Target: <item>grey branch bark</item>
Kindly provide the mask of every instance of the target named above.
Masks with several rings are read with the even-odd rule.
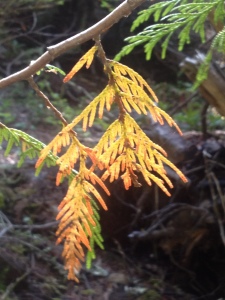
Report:
[[[126,0],[104,18],[100,21],[86,30],[59,43],[55,45],[48,47],[46,52],[31,64],[25,68],[7,77],[0,80],[0,89],[22,80],[26,80],[48,64],[51,61],[60,55],[64,53],[70,49],[75,47],[88,41],[99,35],[107,30],[114,24],[118,22],[121,18],[126,17],[134,10],[139,6],[147,0]]]

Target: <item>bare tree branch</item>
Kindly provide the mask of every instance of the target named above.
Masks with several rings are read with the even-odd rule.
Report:
[[[33,75],[51,61],[60,55],[64,53],[70,49],[90,40],[104,32],[110,28],[114,24],[118,22],[121,18],[126,17],[136,8],[147,0],[126,0],[104,18],[100,21],[86,30],[59,43],[55,45],[48,47],[46,52],[36,60],[32,62],[29,66],[7,77],[0,80],[0,89],[22,80],[26,80]]]

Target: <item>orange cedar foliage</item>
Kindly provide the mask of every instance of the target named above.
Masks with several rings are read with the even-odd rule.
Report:
[[[94,150],[88,147],[84,147],[84,151],[87,153],[91,160],[94,165],[96,165],[98,161],[97,160],[97,152]]]
[[[110,192],[109,191],[101,179],[94,173],[89,170],[86,169],[86,170],[84,175],[86,179],[91,181],[94,184],[96,184],[96,182],[99,184],[106,193],[108,195],[110,195]],[[107,209],[106,206],[105,209]],[[103,206],[105,206],[104,204]]]
[[[57,232],[57,243],[64,241],[63,257],[65,258],[65,267],[68,271],[68,278],[78,281],[76,275],[79,270],[84,259],[84,247],[91,250],[89,241],[92,234],[90,225],[95,226],[94,214],[91,201],[93,196],[97,199],[103,208],[107,209],[104,200],[94,186],[97,182],[109,196],[109,192],[103,181],[109,177],[111,182],[121,176],[126,190],[132,185],[140,187],[136,173],[141,173],[146,181],[150,185],[154,182],[170,197],[170,193],[165,186],[166,183],[171,189],[172,184],[165,171],[164,163],[174,170],[183,181],[187,181],[186,177],[166,157],[166,153],[161,147],[150,140],[127,112],[131,112],[133,108],[138,114],[151,112],[153,120],[163,124],[165,119],[170,126],[175,126],[181,135],[180,129],[170,116],[156,106],[158,99],[146,81],[137,73],[122,64],[104,59],[104,63],[107,62],[107,71],[109,78],[109,82],[105,89],[69,124],[64,128],[42,152],[36,166],[40,166],[51,149],[55,155],[61,151],[61,147],[69,146],[65,154],[58,159],[59,170],[56,181],[58,185],[62,178],[71,174],[74,165],[79,159],[80,165],[79,173],[74,177],[69,186],[68,192],[59,206],[59,211],[57,218],[60,222]],[[120,112],[119,118],[111,124],[94,149],[89,148],[79,143],[71,129],[79,122],[83,120],[83,131],[92,126],[98,109],[99,118],[103,117],[104,107],[109,111],[114,101],[119,106]],[[98,47],[94,46],[83,56],[64,79],[64,83],[71,79],[79,69],[86,64],[87,69],[92,62],[95,53]],[[88,155],[94,164],[89,171],[86,167],[85,160]],[[100,179],[97,175],[93,173],[96,166],[105,171]]]
[[[93,194],[104,209],[107,209],[105,202],[93,185],[84,179],[84,177],[90,178],[95,185],[96,181],[109,194],[108,190],[105,186],[101,179],[84,167],[83,166],[82,172],[75,176],[70,185],[67,193],[63,200],[59,206],[59,212],[56,219],[60,221],[56,235],[58,236],[57,243],[61,243],[64,239],[64,245],[63,256],[65,260],[65,268],[68,269],[68,279],[73,279],[78,282],[76,274],[80,269],[81,263],[84,259],[84,252],[83,245],[89,250],[92,250],[89,242],[89,238],[92,234],[89,223],[95,226],[95,222],[93,218],[93,211],[90,204],[91,200],[91,194]],[[85,228],[86,232],[82,229]]]
[[[85,147],[81,144],[78,142],[76,138],[73,138],[71,144],[64,155],[61,156],[57,161],[57,165],[59,165],[59,170],[57,174],[56,180],[56,184],[57,186],[60,184],[62,177],[66,177],[66,176],[71,174],[73,168],[80,156],[82,152]]]
[[[75,280],[76,282],[80,282],[79,281],[76,275],[77,275],[81,267],[81,263],[84,261],[85,255],[82,247],[81,246],[81,242],[80,233],[78,228],[72,229],[70,226],[66,231],[64,247],[62,255],[64,257],[65,261],[65,269],[68,270],[68,279],[71,280]]]
[[[99,202],[103,208],[103,209],[107,210],[107,207],[103,199],[99,193],[94,187],[94,186],[87,181],[84,181],[83,184],[84,188],[87,193],[92,193]],[[106,186],[105,189],[107,189]]]
[[[124,184],[126,190],[128,190],[132,184],[131,178],[129,170],[126,170],[122,176],[121,174],[121,179],[123,180]]]
[[[75,65],[72,69],[65,77],[63,81],[64,83],[72,79],[72,78],[85,64],[86,62],[86,68],[88,69],[93,61],[94,55],[97,49],[98,49],[97,46],[93,46],[87,53],[85,53]]]
[[[94,195],[104,209],[107,209],[105,202],[99,193],[93,185],[97,183],[102,187],[105,192],[109,195],[109,192],[102,180],[90,170],[87,169],[85,165],[85,161],[87,154],[92,159],[93,163],[97,162],[95,151],[81,144],[74,135],[73,133],[62,131],[56,136],[50,144],[43,149],[40,157],[36,165],[38,167],[43,161],[52,149],[55,155],[60,151],[62,146],[67,146],[70,144],[65,154],[60,157],[57,161],[59,168],[56,180],[57,185],[61,183],[61,178],[71,174],[73,168],[78,159],[80,160],[80,171],[71,182],[68,189],[68,192],[59,206],[59,212],[56,219],[60,220],[59,227],[56,234],[58,236],[57,243],[64,241],[64,247],[63,256],[65,259],[65,268],[68,269],[68,278],[77,281],[76,272],[81,268],[81,263],[84,259],[84,254],[83,245],[89,250],[91,250],[89,239],[92,234],[89,224],[95,227],[95,222],[93,218],[94,213],[91,204],[92,199],[91,194]],[[88,182],[84,179],[91,180]]]

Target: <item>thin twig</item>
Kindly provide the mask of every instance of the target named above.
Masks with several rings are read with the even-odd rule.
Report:
[[[9,231],[13,229],[13,227],[14,226],[10,225],[7,227],[3,228],[0,232],[0,238],[3,236]]]
[[[41,230],[49,228],[54,227],[60,222],[57,221],[54,221],[50,222],[43,224],[26,225],[13,225],[13,228],[16,229],[28,229],[32,230],[36,229],[37,230]]]
[[[5,293],[2,295],[0,299],[3,300],[8,299],[8,297],[12,291],[16,288],[16,286],[28,276],[31,272],[31,270],[26,271],[22,276],[16,278],[16,279],[13,283],[9,284],[7,288],[6,289]]]
[[[198,95],[198,92],[196,92],[189,97],[183,102],[172,109],[169,113],[170,116],[172,116],[179,111],[180,111],[180,109],[186,106],[194,97]]]
[[[0,231],[0,239],[4,235],[9,231],[16,229],[20,229],[39,230],[43,230],[48,228],[55,227],[60,222],[56,221],[52,221],[54,222],[51,222],[43,224],[26,225],[15,225],[11,224],[4,228]]]
[[[62,115],[63,114],[59,111],[57,109],[51,102],[47,96],[41,91],[40,90],[38,86],[35,82],[32,76],[27,79],[30,85],[35,91],[39,97],[43,99],[45,103],[47,108],[49,108],[55,113],[56,117],[60,119],[63,124],[63,125],[67,126],[68,124],[68,123]]]

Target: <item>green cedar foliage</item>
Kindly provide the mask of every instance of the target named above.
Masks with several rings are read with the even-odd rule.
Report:
[[[125,39],[128,45],[124,46],[120,52],[116,55],[115,59],[119,60],[124,56],[132,52],[135,47],[143,45],[147,61],[151,58],[153,49],[157,44],[161,44],[161,57],[165,58],[167,49],[171,38],[174,33],[179,29],[178,40],[178,50],[182,51],[185,45],[190,43],[191,39],[190,35],[192,30],[199,35],[203,44],[206,40],[205,35],[205,23],[210,14],[213,13],[213,20],[214,24],[220,23],[224,24],[225,18],[225,9],[223,0],[216,0],[212,1],[208,0],[195,0],[191,1],[183,0],[172,0],[170,1],[163,1],[152,5],[148,8],[140,12],[138,16],[133,23],[131,30],[132,32],[142,24],[147,21],[153,16],[155,24],[148,26],[138,33]],[[200,67],[196,79],[197,83],[196,86],[206,78],[213,51],[225,54],[225,26],[215,36],[212,41],[210,48],[206,56],[205,60]]]

